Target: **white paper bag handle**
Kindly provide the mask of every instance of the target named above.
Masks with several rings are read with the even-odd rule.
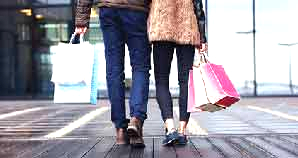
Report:
[[[73,44],[72,43],[75,38],[75,37],[77,34],[78,33],[74,32],[71,37],[71,38],[69,42],[69,44]],[[84,34],[80,34],[80,38],[79,42],[82,43],[84,42]]]
[[[199,64],[205,63],[209,63],[209,61],[207,57],[207,55],[204,51],[204,53],[199,53],[199,60],[198,58],[195,62],[194,60],[193,67],[198,67],[201,65]]]

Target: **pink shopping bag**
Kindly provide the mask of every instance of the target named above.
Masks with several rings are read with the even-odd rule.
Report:
[[[189,73],[188,89],[188,103],[187,110],[188,112],[192,112],[203,111],[199,108],[197,108],[195,101],[196,101],[195,98],[195,94],[193,76],[193,70],[190,70]],[[206,95],[205,98],[207,98]]]
[[[226,73],[222,65],[218,65],[208,62],[206,63],[202,63],[199,67],[205,87],[208,98],[210,102],[210,103],[215,104],[219,106],[227,107],[239,101],[240,100],[240,96]]]
[[[224,109],[224,107],[218,106],[210,102],[207,96],[207,92],[206,91],[201,73],[199,69],[199,68],[194,67],[192,71],[191,69],[189,73],[188,90],[188,102],[187,111],[190,112],[196,112],[207,111],[212,112]]]
[[[204,62],[200,61],[200,63],[198,67],[193,66],[193,70],[190,70],[189,74],[188,91],[188,112],[208,111],[212,112],[224,109],[230,106],[240,100],[240,97],[234,86],[230,80],[222,66],[208,62],[203,54]]]

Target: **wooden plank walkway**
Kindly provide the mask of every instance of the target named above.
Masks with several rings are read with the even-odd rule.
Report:
[[[136,148],[132,148],[128,145],[115,145],[115,137],[100,137],[95,139],[41,140],[30,140],[0,141],[0,158],[13,158],[17,157],[28,158],[99,158],[177,158],[278,158],[298,158],[298,135],[286,135],[274,134],[272,135],[255,135],[213,136],[205,136],[199,137],[193,136],[189,138],[189,143],[185,146],[173,145],[175,146],[166,147],[161,145],[162,137],[146,137],[145,140],[146,146],[144,149]]]
[[[148,111],[148,118],[145,123],[144,130],[146,148],[142,149],[131,148],[128,144],[120,146],[115,144],[115,133],[113,125],[110,121],[110,112],[109,105],[107,100],[99,100],[98,106],[83,104],[54,104],[50,101],[0,101],[0,158],[180,158],[285,158],[298,158],[298,98],[243,98],[240,102],[226,110],[213,113],[192,113],[187,132],[189,136],[189,143],[185,146],[177,146],[165,147],[161,144],[164,132],[159,109],[154,99],[149,100]],[[175,101],[174,113],[176,122],[178,117],[177,100]],[[52,134],[52,138],[47,137]]]

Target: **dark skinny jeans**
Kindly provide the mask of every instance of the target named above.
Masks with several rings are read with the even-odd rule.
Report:
[[[192,69],[193,62],[195,50],[195,47],[191,45],[182,45],[171,42],[158,41],[153,43],[153,50],[154,70],[156,86],[156,95],[158,104],[160,108],[163,121],[173,118],[173,106],[172,97],[169,88],[169,78],[172,60],[173,56],[175,47],[176,51],[178,70],[179,94],[179,120],[188,122],[190,115],[187,111],[188,86],[188,80],[189,70]]]

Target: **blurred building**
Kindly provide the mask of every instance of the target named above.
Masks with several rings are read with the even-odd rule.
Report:
[[[75,2],[71,0],[2,0],[0,3],[0,74],[0,96],[33,96],[37,97],[42,96],[48,97],[53,95],[53,85],[50,81],[51,73],[51,56],[50,47],[61,42],[67,42],[74,29],[74,12]],[[89,37],[93,40],[100,40],[100,32],[96,32],[95,38]]]
[[[296,0],[277,1],[261,0],[243,0],[239,1],[231,0],[205,0],[208,25],[209,59],[213,62],[223,65],[231,79],[242,96],[283,95],[298,95],[298,51],[296,43],[298,42],[298,24],[295,19],[295,15],[298,15],[296,7],[298,3]],[[48,98],[53,96],[54,85],[50,82],[51,74],[51,56],[50,47],[61,42],[67,42],[74,29],[74,13],[76,4],[75,0],[0,0],[0,97],[13,97],[17,96],[42,97]],[[102,36],[99,28],[98,15],[95,9],[92,9],[90,28],[86,37],[91,43],[102,45]],[[171,73],[171,77],[170,82],[172,91],[176,94],[178,93],[177,71],[174,58]],[[100,90],[105,91],[105,84],[104,69],[101,69],[102,72],[98,82]],[[131,73],[130,72],[128,55],[126,55],[126,79],[129,86]],[[154,82],[153,71],[151,71],[150,89],[154,91]],[[102,62],[104,62],[103,47],[100,45],[100,57]],[[107,93],[100,93],[104,96]]]

